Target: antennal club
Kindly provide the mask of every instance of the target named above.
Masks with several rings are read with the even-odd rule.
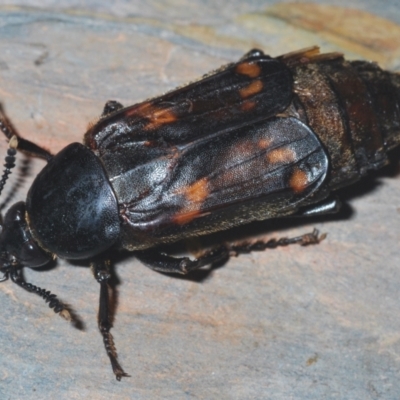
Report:
[[[15,166],[16,157],[15,157],[17,150],[16,151],[18,144],[18,139],[16,135],[13,135],[10,140],[9,143],[9,147],[7,151],[7,155],[5,158],[4,171],[0,181],[0,195],[2,191],[8,178],[11,173],[12,168],[16,167]],[[0,129],[5,133],[3,129],[3,128],[8,129],[0,120]]]

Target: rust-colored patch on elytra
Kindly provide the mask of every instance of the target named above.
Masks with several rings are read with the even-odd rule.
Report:
[[[277,148],[279,149],[272,150],[267,156],[268,161],[273,164],[279,163],[290,162],[295,160],[295,154],[293,150],[285,148]]]
[[[208,187],[207,178],[202,178],[193,184],[185,188],[181,191],[189,202],[192,203],[201,203],[207,198],[209,191],[208,192]]]
[[[151,114],[151,109],[152,111],[153,106],[151,102],[145,102],[128,108],[127,108],[124,113],[124,117],[143,117],[148,115]]]
[[[176,121],[177,120],[177,116],[169,109],[153,109],[150,114],[146,117],[149,121],[144,127],[145,130],[149,130],[156,129],[162,126],[163,125],[171,123]]]
[[[172,221],[177,224],[182,225],[186,224],[190,222],[197,217],[200,216],[200,210],[192,210],[194,211],[180,212],[177,214],[172,218]]]
[[[267,149],[271,144],[271,140],[266,139],[264,138],[263,138],[258,141],[258,147],[262,149]]]
[[[301,193],[307,186],[308,182],[308,178],[306,172],[302,171],[302,170],[298,168],[296,169],[295,169],[289,181],[289,184],[292,190],[296,193]]]
[[[253,96],[258,93],[263,89],[263,85],[262,81],[258,79],[252,82],[247,86],[239,90],[240,96],[244,99]]]
[[[255,108],[256,104],[256,102],[255,101],[247,100],[241,104],[241,110],[247,112],[245,111],[250,111]]]
[[[257,64],[253,62],[244,61],[246,62],[244,62],[239,63],[236,67],[236,73],[240,74],[245,75],[251,78],[255,78],[259,76],[261,73],[261,67]]]
[[[207,178],[203,178],[190,185],[180,190],[177,192],[185,197],[186,203],[182,209],[172,218],[173,222],[180,224],[185,224],[191,221],[195,218],[201,215],[200,209],[202,204],[209,194]]]

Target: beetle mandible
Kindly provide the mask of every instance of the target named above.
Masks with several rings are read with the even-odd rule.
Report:
[[[89,259],[100,287],[99,327],[116,379],[128,376],[118,362],[109,320],[108,303],[109,262],[105,252],[115,249],[129,249],[144,264],[157,271],[184,274],[204,266],[228,259],[229,255],[298,243],[303,245],[322,241],[317,231],[299,237],[246,244],[217,246],[196,259],[172,257],[157,250],[156,246],[192,236],[204,235],[253,221],[286,216],[310,216],[337,212],[341,205],[334,191],[358,180],[372,170],[380,168],[387,163],[387,152],[400,143],[400,76],[380,69],[376,64],[362,61],[347,62],[340,53],[321,54],[316,46],[273,58],[258,50],[252,50],[239,60],[207,75],[195,82],[160,96],[126,108],[116,101],[107,102],[100,120],[86,132],[83,144],[73,143],[54,155],[32,142],[17,136],[4,120],[0,120],[0,128],[10,141],[4,174],[0,182],[0,192],[14,166],[16,150],[47,160],[47,164],[34,180],[25,202],[17,202],[6,212],[0,236],[0,270],[5,281],[9,278],[21,287],[42,296],[53,310],[68,319],[70,315],[67,308],[52,293],[24,281],[23,267],[38,268],[56,257],[68,259]]]

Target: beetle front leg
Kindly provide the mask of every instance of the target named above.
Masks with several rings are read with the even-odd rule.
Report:
[[[109,295],[109,288],[108,283],[111,277],[109,266],[110,266],[110,260],[97,260],[93,262],[92,266],[95,278],[100,285],[99,313],[98,314],[98,326],[101,333],[106,351],[111,363],[112,368],[117,380],[120,381],[122,377],[130,377],[121,367],[117,359],[117,354],[112,334],[110,332],[112,325],[110,321],[109,302],[110,304]]]

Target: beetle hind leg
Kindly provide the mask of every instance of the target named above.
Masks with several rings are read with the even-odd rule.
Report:
[[[98,314],[98,327],[103,338],[103,342],[113,370],[117,380],[120,381],[122,377],[127,377],[131,376],[126,373],[118,362],[116,349],[113,337],[110,331],[112,324],[110,320],[110,309],[109,288],[108,283],[111,277],[109,266],[109,260],[101,260],[93,263],[92,266],[95,278],[100,285],[99,313]]]
[[[326,234],[319,234],[318,230],[314,228],[313,232],[292,238],[271,239],[267,241],[260,240],[255,242],[249,242],[226,244],[221,245],[211,249],[198,258],[192,260],[187,257],[173,257],[163,253],[154,251],[154,249],[138,251],[134,252],[136,257],[144,264],[155,271],[166,273],[171,273],[186,274],[191,271],[196,270],[204,266],[226,261],[232,256],[249,253],[253,251],[262,251],[268,249],[272,249],[293,244],[299,244],[303,246],[313,244],[317,244],[325,238]]]
[[[145,265],[155,271],[166,273],[171,273],[186,274],[191,271],[196,270],[204,266],[209,265],[228,260],[230,256],[229,254],[229,250],[226,246],[222,245],[208,251],[198,258],[193,260],[187,257],[173,257],[161,252],[155,252],[152,248],[151,250],[135,251],[135,256]]]
[[[260,240],[253,242],[246,242],[235,244],[230,245],[230,249],[232,254],[236,255],[249,253],[255,251],[263,251],[267,249],[274,249],[278,247],[284,247],[293,244],[299,244],[303,246],[314,244],[318,244],[326,238],[326,234],[320,234],[318,230],[314,229],[312,232],[301,235],[296,237],[290,238],[285,237],[278,239],[271,239],[267,241]]]
[[[319,203],[313,204],[301,209],[295,214],[292,216],[298,216],[302,217],[303,216],[311,217],[318,216],[322,216],[330,214],[335,214],[339,212],[342,206],[342,202],[340,200],[337,196],[332,196]]]

